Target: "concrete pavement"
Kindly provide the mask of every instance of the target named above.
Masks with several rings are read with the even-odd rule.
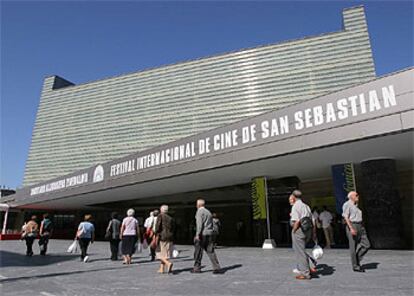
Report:
[[[356,273],[352,271],[348,250],[344,249],[334,249],[326,250],[323,258],[319,261],[317,277],[309,281],[299,281],[295,279],[292,270],[296,266],[293,250],[286,248],[264,250],[257,248],[218,248],[217,253],[221,265],[226,271],[221,275],[212,275],[211,265],[205,253],[203,260],[203,274],[191,274],[193,250],[193,246],[177,246],[181,252],[179,258],[173,259],[175,272],[171,275],[157,275],[158,262],[150,262],[146,251],[135,256],[133,265],[128,266],[122,265],[120,261],[114,262],[109,260],[109,242],[95,242],[90,248],[90,262],[86,263],[80,262],[79,256],[66,253],[67,248],[71,242],[66,240],[51,240],[48,256],[40,257],[37,242],[34,244],[35,256],[25,257],[25,243],[20,241],[0,241],[0,290],[2,296],[15,295],[66,295],[70,296],[79,295],[313,295],[376,295],[413,295],[414,289],[413,283],[414,251],[370,250],[363,263],[367,269],[367,273]]]

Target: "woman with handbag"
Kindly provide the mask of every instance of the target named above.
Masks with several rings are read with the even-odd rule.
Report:
[[[118,213],[114,212],[111,214],[111,218],[112,218],[109,222],[105,235],[105,239],[109,240],[110,246],[111,256],[110,260],[116,261],[118,258],[118,252],[120,240],[119,235],[120,237],[120,231],[121,223],[119,219],[118,218]]]
[[[129,209],[127,212],[127,217],[123,219],[120,232],[120,238],[122,242],[121,246],[123,258],[124,259],[123,264],[131,264],[132,259],[132,255],[135,251],[135,245],[140,235],[139,225],[138,221],[134,217],[135,213],[134,209]]]
[[[36,221],[37,217],[33,214],[30,221],[25,224],[24,231],[22,235],[22,239],[24,239],[26,243],[27,250],[26,251],[26,256],[32,256],[33,252],[32,248],[34,241],[38,235],[38,224]]]

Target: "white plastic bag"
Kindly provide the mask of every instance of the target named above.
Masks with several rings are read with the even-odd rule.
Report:
[[[72,253],[73,254],[78,252],[78,241],[75,239],[68,248],[67,251],[68,253]]]
[[[122,256],[122,239],[119,243],[118,250],[118,256]]]
[[[170,252],[172,257],[172,258],[176,258],[178,257],[180,252],[178,251],[175,245],[172,245]]]
[[[315,260],[321,259],[323,255],[323,250],[320,246],[316,244],[313,249],[312,251],[312,255]]]
[[[141,242],[138,240],[136,244],[136,253],[142,253],[142,248],[143,250]]]
[[[149,248],[148,247],[148,244],[146,239],[144,239],[142,244],[142,248],[145,249]]]

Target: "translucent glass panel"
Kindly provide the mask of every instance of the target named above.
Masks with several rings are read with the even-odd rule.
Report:
[[[278,44],[259,47],[134,73],[83,84],[53,89],[57,77],[48,77],[44,84],[32,139],[32,143],[26,167],[24,185],[32,184],[145,149],[262,113],[364,82],[375,77],[374,67],[363,8],[344,10],[344,22],[346,30]]]

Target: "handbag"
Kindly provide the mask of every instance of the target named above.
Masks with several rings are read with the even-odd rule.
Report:
[[[309,217],[302,217],[304,218],[300,219],[300,226],[303,232],[306,232],[310,230],[310,228],[311,230],[313,226],[312,219]]]
[[[155,235],[152,240],[150,244],[150,248],[152,249],[156,249],[159,243],[159,235]]]

